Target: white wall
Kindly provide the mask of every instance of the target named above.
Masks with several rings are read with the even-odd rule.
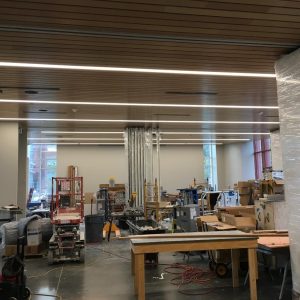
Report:
[[[252,141],[245,143],[237,143],[220,146],[217,153],[218,157],[218,167],[219,185],[219,189],[225,189],[232,188],[234,184],[240,181],[244,181],[255,178],[254,156],[253,152],[253,145]]]
[[[204,182],[203,175],[203,151],[202,146],[161,146],[161,184],[164,190],[166,190],[170,193],[179,192],[175,189],[187,187],[193,183],[193,179],[196,178],[197,182]]]
[[[96,192],[100,183],[108,183],[109,177],[114,177],[116,183],[127,183],[127,179],[128,175],[127,170],[127,162],[125,154],[124,147],[118,146],[62,146],[58,145],[57,150],[57,176],[67,176],[67,167],[70,165],[78,166],[79,176],[83,177],[84,192]]]
[[[0,206],[11,204],[17,204],[18,178],[18,123],[0,123],[0,138],[1,142],[0,153],[0,173],[1,177],[0,184]]]
[[[79,169],[79,175],[84,177],[84,192],[93,192],[97,190],[99,183],[108,183],[108,178],[114,175],[116,183],[128,183],[127,164],[127,159],[125,153],[124,147],[120,146],[64,146],[58,145],[57,152],[57,176],[67,176],[67,167],[70,165],[76,165]],[[161,186],[170,193],[175,193],[177,188],[186,187],[192,183],[194,178],[199,182],[203,182],[203,152],[202,147],[196,146],[161,146]]]

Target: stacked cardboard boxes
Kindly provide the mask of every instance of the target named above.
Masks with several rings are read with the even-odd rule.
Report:
[[[288,209],[286,201],[271,201],[266,198],[261,198],[255,202],[255,208],[256,216],[258,227],[258,229],[271,230],[284,230],[288,228],[288,224],[287,211]]]

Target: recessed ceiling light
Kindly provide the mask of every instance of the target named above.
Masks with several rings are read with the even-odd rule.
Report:
[[[204,120],[206,121],[192,120],[128,120],[96,119],[61,119],[39,118],[5,118],[1,117],[0,121],[28,121],[51,122],[71,122],[94,123],[152,123],[181,124],[280,124],[280,121],[210,121]]]
[[[139,73],[162,74],[189,75],[198,75],[219,76],[242,77],[247,77],[270,78],[274,78],[277,76],[273,73],[262,73],[240,72],[226,72],[204,71],[183,70],[169,69],[162,69],[140,68],[118,67],[95,66],[73,65],[52,64],[42,63],[35,63],[13,62],[0,62],[0,67],[28,68],[48,69],[69,70],[95,71],[121,72]]]
[[[278,106],[270,106],[236,105],[218,105],[196,104],[181,104],[147,103],[135,103],[113,102],[101,102],[79,101],[75,102],[71,101],[66,101],[44,100],[37,100],[15,99],[0,99],[0,103],[9,103],[32,104],[45,104],[50,105],[48,104],[59,105],[64,105],[95,106],[109,106],[132,107],[150,107],[183,108],[204,108],[227,109],[259,109],[274,110],[278,109]],[[77,112],[77,108],[73,108],[72,111]]]

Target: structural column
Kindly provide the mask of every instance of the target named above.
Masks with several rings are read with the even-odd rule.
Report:
[[[288,55],[277,61],[275,66],[277,83],[280,121],[280,131],[282,148],[284,176],[285,182],[285,198],[288,204],[288,212],[289,228],[290,245],[293,280],[294,299],[300,299],[300,237],[299,233],[300,223],[300,49]]]
[[[0,153],[0,192],[0,207],[6,205],[13,204],[17,204],[18,184],[18,145],[18,123],[7,122],[0,122],[0,138],[1,142]]]

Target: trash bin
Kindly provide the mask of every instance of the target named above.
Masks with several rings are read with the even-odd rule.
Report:
[[[103,236],[104,216],[105,215],[96,214],[94,215],[86,215],[85,218],[85,233],[86,243],[97,243],[102,241]]]

